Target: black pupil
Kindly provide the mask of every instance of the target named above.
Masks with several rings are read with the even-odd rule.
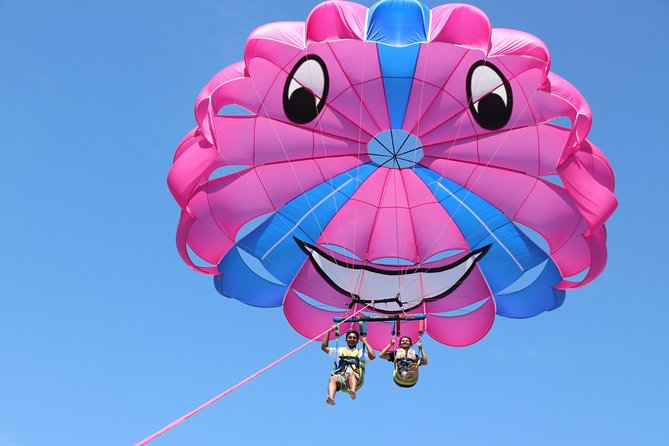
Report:
[[[489,94],[480,100],[478,104],[478,119],[485,122],[479,122],[482,127],[489,129],[498,129],[504,126],[508,121],[509,117],[507,111],[507,107],[502,98],[496,94]]]
[[[302,87],[294,91],[289,99],[284,102],[284,107],[287,117],[293,122],[301,124],[307,123],[314,119],[318,114],[317,102],[314,94],[307,89]]]

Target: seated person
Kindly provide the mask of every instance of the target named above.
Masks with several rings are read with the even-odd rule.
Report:
[[[346,391],[352,399],[356,399],[356,391],[362,386],[364,379],[365,362],[373,360],[376,356],[376,352],[367,342],[366,338],[363,336],[361,340],[366,349],[358,349],[357,346],[359,338],[359,334],[353,330],[349,330],[346,334],[346,347],[330,348],[328,345],[331,331],[336,327],[334,325],[324,336],[321,349],[325,352],[335,361],[336,367],[328,382],[328,395],[326,402],[331,405],[335,405],[335,391]]]
[[[417,342],[417,346],[420,352],[420,356],[418,356],[415,350],[411,348],[412,340],[407,336],[400,338],[399,348],[392,352],[388,352],[395,342],[394,337],[391,341],[380,353],[380,358],[389,360],[394,363],[394,368],[393,379],[398,386],[405,387],[410,387],[416,384],[418,379],[418,367],[422,365],[427,365],[428,359],[420,341]]]

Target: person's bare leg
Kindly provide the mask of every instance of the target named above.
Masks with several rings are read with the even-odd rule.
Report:
[[[349,373],[346,376],[349,389],[348,392],[352,400],[356,400],[357,380],[357,376],[353,372]]]
[[[333,375],[333,376],[330,377],[328,384],[328,396],[325,402],[331,405],[335,405],[335,401],[334,396],[336,391],[338,390],[339,382],[337,377]]]

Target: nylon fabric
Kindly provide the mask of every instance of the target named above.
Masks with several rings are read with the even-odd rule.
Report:
[[[566,80],[550,71],[551,57],[547,46],[538,38],[522,31],[494,28],[482,10],[469,5],[451,4],[428,8],[417,0],[382,0],[369,9],[356,3],[333,1],[316,6],[304,22],[278,22],[259,27],[248,37],[241,61],[223,69],[206,84],[195,103],[196,128],[187,134],[177,148],[167,184],[181,210],[177,233],[177,249],[187,266],[212,276],[219,293],[258,307],[283,306],[288,323],[298,332],[310,337],[328,327],[332,318],[367,305],[369,314],[425,312],[425,333],[446,345],[463,346],[477,342],[490,330],[496,315],[521,319],[556,309],[565,301],[565,290],[586,285],[602,273],[607,260],[605,224],[616,208],[614,173],[603,152],[588,139],[593,114],[584,96]],[[368,340],[377,349],[387,344],[387,325],[370,324]],[[250,111],[242,117],[218,112],[232,105]],[[414,338],[419,338],[418,324],[408,324]]]
[[[390,45],[399,46],[427,41],[427,32],[430,13],[428,8],[419,1],[411,0],[387,0],[376,4],[369,9],[366,40],[377,42]]]

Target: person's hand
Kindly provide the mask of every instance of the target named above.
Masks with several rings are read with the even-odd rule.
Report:
[[[392,337],[390,343],[390,345],[394,345],[396,342],[396,338],[394,337]]]
[[[417,341],[417,344],[416,344],[418,348],[418,349],[422,349],[422,343],[419,341]]]

